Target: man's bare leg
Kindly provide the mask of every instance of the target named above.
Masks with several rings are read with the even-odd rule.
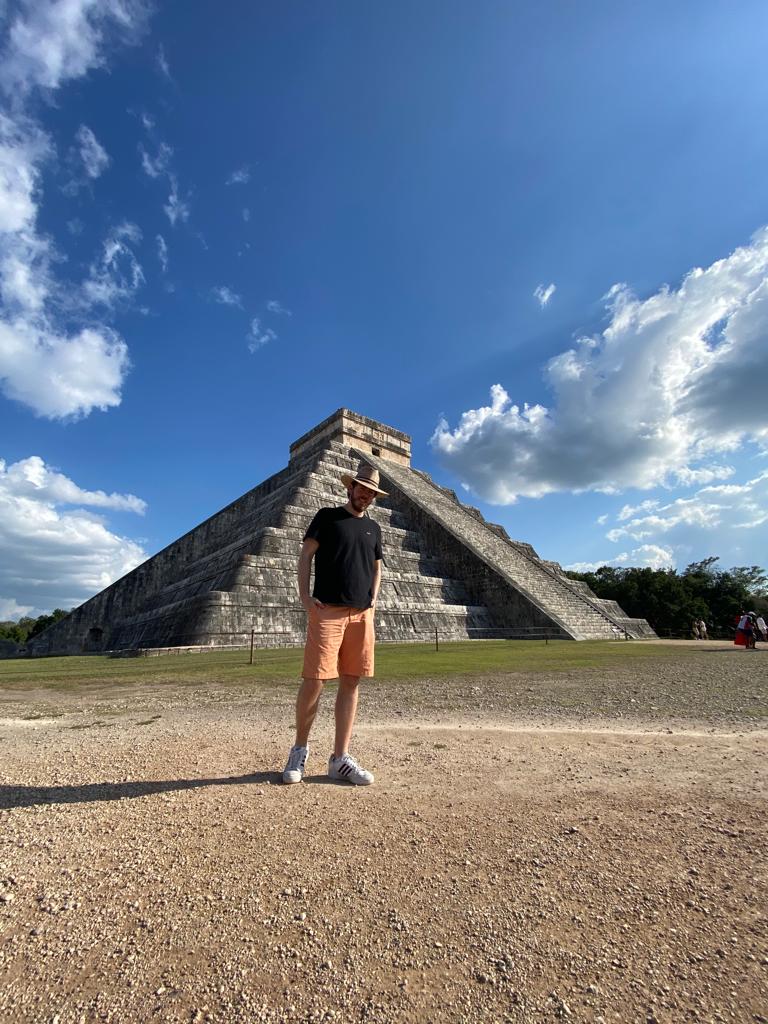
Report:
[[[310,731],[316,716],[325,680],[305,677],[299,690],[296,703],[296,735],[295,746],[306,748]]]
[[[342,675],[339,680],[339,684],[335,707],[335,743],[334,756],[339,757],[348,752],[352,732],[357,708],[359,676]]]

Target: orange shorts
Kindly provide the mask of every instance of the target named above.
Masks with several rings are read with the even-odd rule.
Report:
[[[332,679],[341,675],[360,676],[374,676],[374,649],[375,637],[373,608],[362,609],[336,605],[327,605],[322,608],[313,607],[308,615],[307,636],[304,653],[303,678]]]

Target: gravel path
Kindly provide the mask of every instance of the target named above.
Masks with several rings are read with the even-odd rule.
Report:
[[[72,695],[0,693],[0,1020],[12,1022],[168,1021],[527,1022],[563,1020],[605,1022],[768,1021],[767,837],[768,653],[713,650],[682,660],[639,662],[630,670],[369,684],[363,695],[354,750],[378,777],[367,790],[329,783],[323,771],[332,733],[330,699],[322,708],[306,782],[298,787],[278,784],[289,739],[294,687],[100,690]]]

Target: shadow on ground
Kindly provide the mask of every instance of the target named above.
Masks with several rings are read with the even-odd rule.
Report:
[[[0,785],[0,810],[54,804],[79,803],[93,803],[142,797],[161,793],[227,785],[282,784],[280,772],[266,771],[228,777],[127,782],[118,783],[106,782],[57,786],[24,786]]]
[[[0,810],[56,804],[94,803],[142,797],[160,793],[181,791],[213,786],[236,785],[282,785],[282,772],[264,771],[229,777],[126,782],[118,783],[107,782],[57,786],[24,786],[0,785]],[[305,777],[304,783],[332,785],[343,788],[355,788],[345,781],[331,779],[326,775]]]

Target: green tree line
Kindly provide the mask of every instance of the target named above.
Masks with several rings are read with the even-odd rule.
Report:
[[[37,617],[23,617],[16,621],[0,621],[0,640],[9,640],[19,644],[23,644],[70,613],[61,609],[55,609],[52,613],[41,615]]]
[[[756,611],[768,619],[768,574],[760,566],[740,566],[725,570],[717,568],[718,557],[713,556],[688,565],[681,574],[672,569],[622,568],[607,565],[588,573],[567,572],[569,578],[584,581],[598,597],[617,601],[629,617],[646,618],[658,635],[689,635],[693,620],[704,619],[711,636],[732,637],[735,617],[742,611]]]

